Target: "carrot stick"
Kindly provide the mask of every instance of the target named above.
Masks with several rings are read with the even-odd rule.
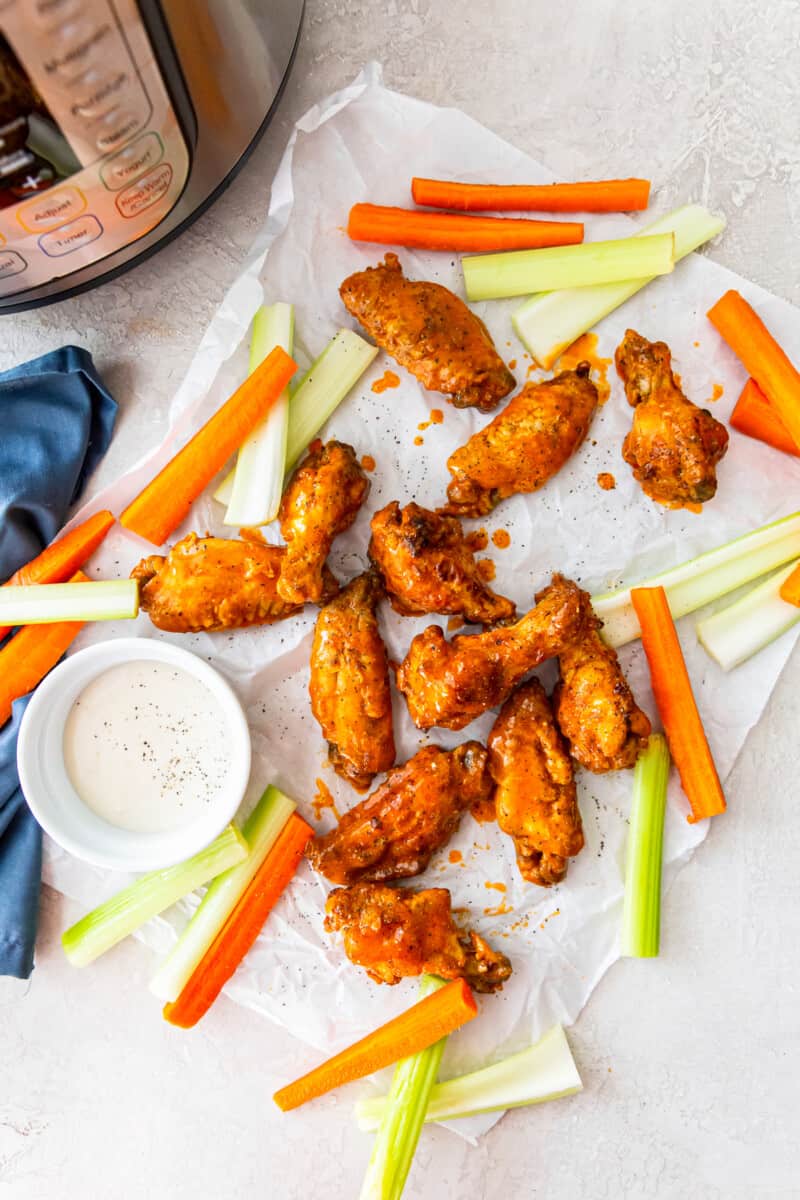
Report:
[[[583,225],[579,223],[488,217],[477,217],[451,213],[437,213],[360,203],[351,207],[348,224],[348,235],[352,240],[436,250],[462,252],[537,248],[580,243],[583,238]]]
[[[450,1034],[477,1014],[477,1006],[469,986],[462,978],[449,983],[297,1080],[276,1092],[273,1099],[283,1111],[291,1110],[338,1087],[367,1075],[417,1053]]]
[[[185,518],[193,502],[278,399],[297,368],[295,363],[280,347],[276,347],[195,435],[173,458],[125,510],[120,519],[123,526],[156,545],[161,545]]]
[[[796,607],[800,607],[800,563],[792,572],[782,585],[779,590],[780,597],[786,602]]]
[[[637,178],[547,185],[491,185],[453,182],[414,177],[411,188],[414,201],[420,205],[469,211],[619,212],[647,209],[651,181]]]
[[[785,427],[795,446],[800,448],[800,374],[747,301],[736,290],[732,289],[723,295],[707,313],[708,317],[757,383]]]
[[[289,818],[272,847],[176,1000],[164,1006],[163,1017],[172,1024],[184,1028],[191,1028],[205,1015],[254,943],[271,911],[292,878],[306,846],[315,831],[294,812]]]
[[[631,589],[631,599],[640,623],[642,642],[649,665],[652,686],[672,757],[679,771],[682,786],[691,806],[690,823],[725,812],[725,798],[697,708],[666,594],[662,587]]]
[[[111,511],[103,510],[90,517],[81,524],[53,542],[31,561],[21,567],[7,580],[3,586],[18,586],[66,582],[91,555],[103,540],[115,520]],[[10,628],[0,626],[0,641],[8,634]]]
[[[6,722],[11,715],[13,702],[33,690],[49,671],[55,666],[84,625],[78,621],[24,626],[0,649],[0,726]],[[80,571],[72,576],[71,582],[88,582],[87,577]]]
[[[746,383],[730,417],[730,425],[742,433],[791,455],[800,456],[800,451],[791,438],[782,422],[773,409],[763,392],[754,379],[750,378]]]

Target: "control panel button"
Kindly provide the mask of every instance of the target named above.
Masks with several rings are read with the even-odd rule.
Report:
[[[115,201],[118,210],[123,217],[132,218],[161,200],[166,194],[172,181],[173,171],[170,164],[163,163],[118,194]]]
[[[17,219],[24,229],[29,232],[37,233],[55,228],[76,217],[86,209],[87,203],[85,196],[79,189],[73,186],[67,186],[59,188],[50,189],[39,198],[20,207],[17,212]]]
[[[40,248],[50,257],[58,257],[75,252],[97,240],[103,234],[103,227],[97,218],[89,213],[57,229],[43,235],[38,239]]]
[[[74,20],[62,25],[54,31],[52,51],[44,57],[42,65],[46,75],[55,75],[68,82],[76,81],[93,63],[102,64],[105,56],[112,52],[114,29],[110,21],[97,22],[92,19],[78,17]]]
[[[71,114],[89,119],[102,116],[119,103],[122,95],[130,85],[130,74],[125,70],[109,73],[93,68],[83,76],[79,82],[80,93],[78,98],[71,106]]]
[[[0,250],[0,278],[4,278],[19,274],[27,268],[27,261],[18,253],[11,250]]]
[[[98,130],[95,140],[95,145],[102,155],[110,153],[129,140],[135,133],[139,131],[144,123],[144,118],[133,110],[120,108],[115,108],[104,116],[98,123]]]
[[[107,190],[115,191],[136,180],[140,175],[160,162],[164,152],[163,143],[159,135],[151,131],[140,137],[102,165],[100,169],[100,176]]]
[[[57,32],[61,23],[73,20],[85,11],[85,0],[35,0],[29,7],[32,11],[33,19],[38,28],[48,31]]]

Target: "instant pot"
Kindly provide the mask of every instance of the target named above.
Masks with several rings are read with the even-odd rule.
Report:
[[[86,289],[140,261],[180,231],[213,201],[248,155],[268,121],[290,67],[299,34],[304,0],[0,0],[0,312],[11,312],[47,303]]]

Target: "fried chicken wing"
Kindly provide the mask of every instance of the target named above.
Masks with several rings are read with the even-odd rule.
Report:
[[[487,751],[479,742],[469,741],[451,751],[426,745],[405,763],[392,769],[382,785],[343,816],[337,827],[324,836],[315,838],[307,852],[311,865],[333,883],[350,885],[358,882],[395,880],[419,874],[426,869],[434,853],[445,845],[456,829],[463,813],[475,803],[487,800],[492,790]]]
[[[453,920],[449,890],[441,888],[419,890],[394,888],[374,883],[360,883],[351,887],[335,889],[327,899],[325,927],[330,932],[342,931],[346,956],[355,964],[364,967],[373,981],[394,985],[403,978],[428,973],[447,979],[464,978],[476,992],[498,991],[511,974],[511,964],[505,955],[495,951],[475,932],[460,929]]]
[[[645,748],[651,728],[648,718],[640,709],[622,672],[616,651],[603,642],[598,631],[602,624],[589,608],[586,619],[579,633],[559,654],[560,681],[553,694],[554,711],[559,728],[569,744],[571,755],[587,770],[600,773],[633,767],[640,751]],[[582,593],[588,605],[588,593]]]
[[[403,615],[434,613],[460,615],[469,623],[489,625],[510,619],[515,614],[515,606],[511,601],[493,592],[484,582],[478,570],[478,565],[457,519],[422,507],[412,502],[401,509],[398,501],[394,501],[373,515],[369,557],[381,573],[388,596],[395,610]]]
[[[356,578],[320,611],[316,624],[311,656],[310,691],[312,711],[329,745],[329,759],[336,772],[359,790],[367,790],[375,774],[388,770],[395,760],[391,698],[387,656],[377,623],[376,607],[381,594],[380,581],[375,573],[368,572]]]
[[[439,284],[405,279],[397,255],[388,252],[380,265],[353,274],[341,284],[340,293],[345,306],[376,342],[430,390],[445,393],[456,407],[476,407],[485,412],[491,411],[515,386],[514,378],[498,354],[488,331],[483,323],[460,298]]]
[[[699,408],[685,396],[672,372],[670,350],[664,342],[650,342],[629,328],[615,354],[617,371],[624,384],[627,398],[634,411],[632,428],[624,440],[622,454],[647,496],[668,508],[678,508],[711,500],[717,490],[716,465],[726,453],[729,437],[727,430],[708,410]]]
[[[489,738],[490,768],[496,787],[496,808],[498,824],[514,840],[520,873],[527,881],[547,887],[560,882],[566,874],[569,858],[579,853],[584,843],[572,763],[565,744],[556,726],[548,698],[540,682],[533,679],[518,688],[503,705]]]
[[[541,593],[538,605],[513,625],[473,635],[459,635],[448,643],[439,627],[431,626],[413,639],[407,655],[397,672],[397,685],[405,696],[412,719],[419,728],[427,729],[433,726],[460,729],[488,709],[502,703],[525,674],[546,659],[559,653],[577,633],[585,617],[586,596],[575,584],[556,574],[550,586]]]
[[[490,423],[476,433],[449,457],[447,467],[453,477],[448,487],[448,504],[445,511],[457,515],[477,517],[489,514],[501,500],[514,494],[535,492],[560,470],[583,442],[597,406],[599,393],[589,377],[590,365],[585,362],[544,382],[527,384]]]
[[[171,547],[167,556],[152,555],[142,560],[130,574],[140,582],[140,605],[159,629],[175,632],[213,631],[275,622],[296,614],[302,607],[302,603],[286,603],[277,590],[286,551],[284,547],[266,544],[256,536],[243,533],[242,539],[201,538],[191,533]],[[323,575],[323,598],[334,596],[339,586],[327,567]]]
[[[277,586],[278,593],[287,603],[298,604],[319,600],[324,590],[323,568],[334,539],[351,526],[369,491],[369,481],[351,446],[334,440],[324,444],[314,443],[305,459],[293,475],[282,498],[279,515],[281,534],[288,545]]]

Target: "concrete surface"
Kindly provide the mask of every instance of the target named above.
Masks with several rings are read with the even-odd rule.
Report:
[[[313,102],[348,81],[368,58],[383,61],[388,84],[438,103],[460,106],[567,178],[647,174],[672,197],[704,198],[728,211],[731,226],[713,256],[791,300],[800,297],[796,250],[800,219],[796,52],[800,39],[800,6],[790,0],[677,0],[661,3],[426,0],[309,0],[303,40],[292,78],[269,136],[227,194],[179,241],[147,263],[95,293],[1,322],[0,367],[72,340],[90,347],[123,407],[119,431],[97,481],[110,477],[163,431],[164,410],[216,305],[237,271],[266,204],[269,183],[292,122]],[[425,1131],[406,1193],[409,1200],[476,1198],[763,1200],[800,1196],[796,1149],[800,1023],[796,865],[800,848],[794,786],[800,766],[796,729],[800,660],[795,654],[727,789],[730,805],[665,902],[663,955],[653,962],[620,962],[601,985],[570,1035],[587,1086],[580,1097],[507,1116],[476,1150],[443,1130]],[[161,1020],[146,990],[150,953],[130,941],[85,972],[65,966],[57,936],[75,914],[58,895],[46,893],[37,970],[29,986],[0,981],[0,1200],[189,1200],[322,1197],[334,1200],[356,1197],[370,1145],[351,1122],[352,1093],[344,1092],[282,1119],[268,1100],[274,1085],[310,1062],[310,1052],[264,1021],[222,1000],[197,1032],[177,1037]]]

